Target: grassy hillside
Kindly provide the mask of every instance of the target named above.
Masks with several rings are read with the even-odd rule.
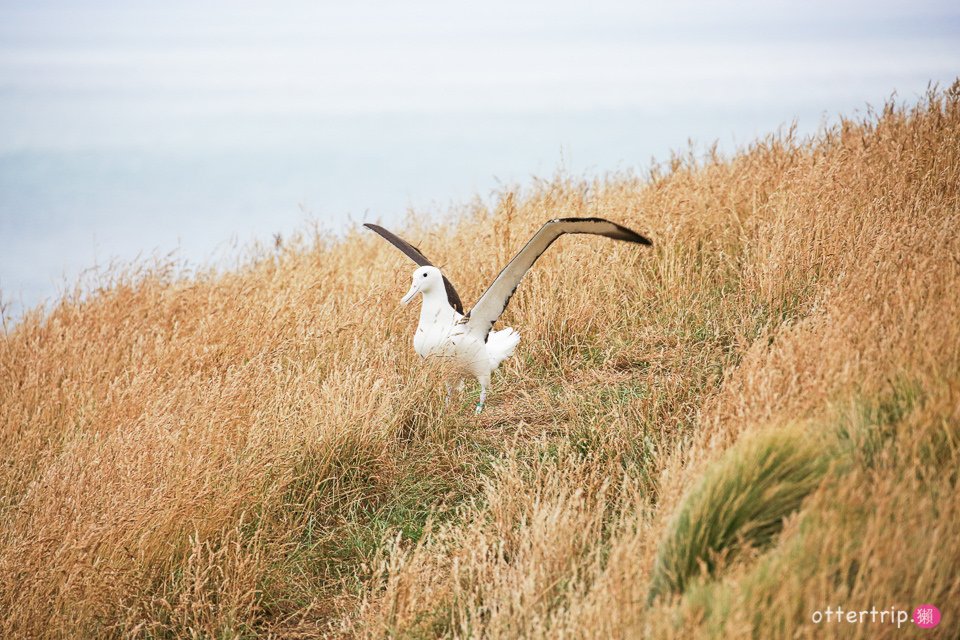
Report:
[[[830,606],[853,610],[939,604],[944,622],[922,637],[951,637],[960,626],[960,232],[960,88],[959,84],[906,109],[890,106],[862,121],[847,121],[809,141],[774,135],[729,158],[677,158],[643,177],[617,173],[594,180],[559,177],[502,193],[495,207],[465,206],[448,226],[412,219],[402,231],[442,265],[469,302],[546,218],[596,214],[628,225],[655,239],[652,250],[596,238],[566,238],[531,271],[501,322],[523,333],[518,353],[500,369],[485,413],[473,416],[474,388],[445,412],[442,380],[419,362],[410,344],[418,309],[398,307],[413,266],[373,233],[356,231],[339,241],[310,235],[254,253],[228,273],[185,273],[168,264],[113,274],[102,286],[5,325],[0,361],[0,637],[19,637],[551,637],[905,637],[893,624],[814,625],[810,614]]]

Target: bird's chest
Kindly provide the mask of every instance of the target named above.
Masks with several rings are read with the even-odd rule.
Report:
[[[423,358],[441,356],[453,356],[457,350],[458,344],[463,338],[462,331],[458,331],[453,327],[432,323],[425,324],[421,323],[418,327],[414,336],[414,347],[417,353]]]
[[[419,325],[414,336],[414,347],[417,353],[423,358],[442,358],[448,360],[450,364],[462,369],[467,368],[464,364],[477,359],[479,352],[483,350],[483,344],[467,334],[464,325],[459,324],[449,325],[441,325],[428,323]]]

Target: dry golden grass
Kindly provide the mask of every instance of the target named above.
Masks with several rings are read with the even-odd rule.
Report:
[[[473,417],[470,398],[444,412],[441,381],[418,363],[410,342],[417,311],[397,308],[412,266],[380,238],[356,230],[338,240],[306,234],[282,247],[256,250],[228,273],[185,273],[174,265],[153,265],[106,276],[101,284],[5,326],[0,353],[0,637],[18,637],[674,637],[895,637],[903,634],[892,625],[813,625],[810,613],[828,606],[863,609],[938,603],[945,617],[931,639],[957,633],[960,596],[960,233],[960,83],[910,108],[890,106],[861,122],[847,121],[809,141],[774,135],[728,159],[679,157],[644,177],[621,173],[588,182],[563,176],[504,193],[493,211],[474,204],[439,226],[412,219],[403,231],[444,266],[466,300],[473,300],[511,254],[548,217],[600,214],[653,236],[652,251],[597,239],[563,239],[564,250],[547,253],[518,292],[503,321],[524,334],[517,356],[503,365],[484,415]],[[732,531],[738,553],[710,550],[712,575],[690,576],[681,594],[648,600],[658,551],[665,539],[683,545],[674,516],[719,461],[737,456],[741,439],[786,428],[808,434],[833,462],[822,481],[761,547]]]

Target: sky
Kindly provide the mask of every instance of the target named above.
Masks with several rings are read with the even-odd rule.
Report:
[[[88,269],[172,252],[195,265],[228,260],[252,241],[288,235],[312,220],[333,232],[368,219],[397,224],[409,209],[434,217],[474,198],[489,200],[498,189],[562,171],[585,176],[620,170],[642,171],[692,141],[702,149],[715,141],[727,152],[793,121],[806,134],[844,114],[854,115],[891,97],[914,103],[932,82],[948,86],[960,73],[960,4],[944,2],[528,2],[185,2],[0,0],[0,298],[9,314],[55,298]]]

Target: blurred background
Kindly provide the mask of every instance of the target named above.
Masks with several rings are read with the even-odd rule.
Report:
[[[802,134],[891,98],[914,103],[932,82],[948,86],[960,72],[960,3],[935,1],[653,2],[381,2],[323,3],[294,0],[281,3],[187,2],[0,0],[0,295],[8,317],[55,297],[88,269],[172,252],[194,265],[235,259],[237,247],[290,234],[311,220],[334,233],[364,219],[397,224],[410,208],[435,216],[476,197],[487,201],[497,188],[555,174],[595,175],[618,170],[644,171],[674,150],[705,149],[715,142],[726,153],[794,121]]]

